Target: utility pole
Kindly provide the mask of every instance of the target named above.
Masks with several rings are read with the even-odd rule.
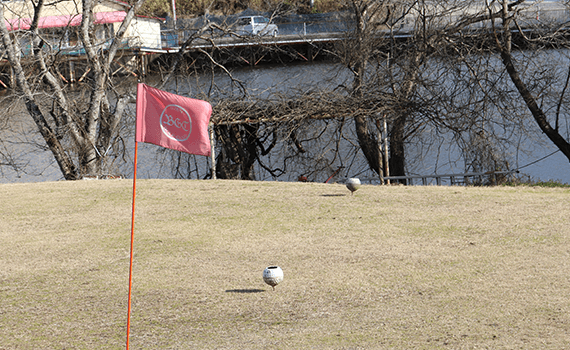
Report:
[[[176,9],[175,2],[177,0],[171,0],[172,10],[172,15],[174,23],[174,29],[178,28],[177,27]]]

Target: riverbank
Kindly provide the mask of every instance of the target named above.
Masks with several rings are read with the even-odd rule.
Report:
[[[175,349],[358,348],[527,348],[566,348],[570,346],[570,281],[567,277],[570,236],[567,213],[570,201],[568,188],[497,187],[490,188],[446,187],[363,186],[353,195],[341,184],[227,181],[139,180],[137,184],[131,342],[133,348]],[[121,348],[125,346],[132,190],[132,180],[1,184],[0,261],[0,345],[6,349]],[[262,281],[263,268],[275,264],[283,268],[285,279],[274,291]]]

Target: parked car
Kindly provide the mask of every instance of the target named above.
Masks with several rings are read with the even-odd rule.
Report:
[[[279,31],[277,25],[270,23],[270,20],[268,18],[261,16],[245,16],[239,18],[236,24],[236,30],[239,35],[260,35],[258,36],[270,35],[274,37],[278,35]]]

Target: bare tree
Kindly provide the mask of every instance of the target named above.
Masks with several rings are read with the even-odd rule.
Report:
[[[540,129],[563,154],[570,160],[570,144],[568,140],[569,135],[564,136],[560,133],[561,119],[568,115],[561,115],[561,106],[565,101],[565,95],[568,85],[570,73],[566,74],[566,80],[561,89],[558,101],[550,101],[555,105],[545,105],[543,97],[534,82],[525,80],[518,63],[513,52],[513,31],[518,32],[523,40],[536,43],[539,45],[531,45],[536,48],[553,45],[555,40],[563,35],[563,26],[567,26],[565,22],[546,21],[546,30],[535,25],[528,29],[533,29],[539,37],[534,39],[527,38],[524,32],[520,15],[521,7],[528,5],[529,1],[520,0],[512,3],[502,0],[497,4],[499,8],[495,13],[492,4],[488,4],[488,10],[493,19],[493,34],[496,46],[500,53],[501,60],[511,80]],[[534,92],[531,85],[535,85]]]
[[[377,112],[369,116],[356,116],[355,121],[359,142],[371,168],[380,173],[380,161],[378,141],[373,130],[374,118],[380,115],[387,115],[390,123],[390,175],[402,176],[406,171],[406,145],[417,132],[421,131],[423,122],[414,118],[428,105],[422,102],[422,96],[418,94],[418,89],[427,87],[433,83],[433,77],[429,77],[430,65],[434,64],[432,57],[436,57],[445,51],[441,44],[447,44],[445,40],[446,32],[450,30],[459,31],[460,27],[443,30],[442,26],[450,12],[461,6],[452,0],[437,4],[414,1],[394,1],[353,0],[349,2],[354,25],[354,29],[343,44],[340,58],[355,76],[352,88],[354,96],[365,94],[373,96],[368,99],[376,99]]]
[[[567,147],[567,142],[561,134],[567,109],[565,95],[570,79],[558,82],[522,64],[515,45],[524,42],[537,48],[554,43],[558,32],[550,29],[540,32],[540,39],[527,37],[522,14],[525,1],[510,3],[493,1],[474,4],[456,0],[437,1],[346,0],[347,20],[353,27],[335,53],[352,79],[327,90],[314,87],[309,91],[288,95],[254,96],[219,58],[223,49],[216,46],[217,38],[231,36],[236,38],[228,23],[207,22],[184,42],[179,54],[173,55],[158,87],[163,88],[183,69],[197,69],[195,65],[181,66],[189,57],[188,50],[197,40],[212,43],[212,49],[200,49],[197,54],[211,73],[211,80],[202,97],[213,102],[215,130],[218,148],[217,169],[219,177],[256,179],[255,164],[276,178],[291,169],[292,161],[305,168],[302,174],[333,173],[348,165],[346,159],[360,151],[371,170],[381,175],[384,161],[380,151],[379,122],[385,118],[389,126],[391,175],[404,175],[412,162],[407,152],[410,147],[421,148],[439,147],[436,143],[455,143],[461,150],[466,170],[501,170],[508,166],[504,150],[512,134],[519,138],[526,125],[513,96],[520,96],[537,123],[558,147]],[[102,51],[93,22],[95,4],[87,0],[75,4],[82,19],[77,38],[88,59],[88,74],[80,89],[69,89],[61,75],[62,50],[39,26],[45,3],[34,3],[29,29],[9,30],[5,28],[0,32],[9,62],[14,72],[17,90],[66,179],[109,171],[111,153],[116,158],[121,148],[120,126],[132,97],[112,78],[114,64],[127,29],[142,0],[131,7],[118,32],[114,33],[109,46]],[[175,171],[182,177],[198,164],[174,153]],[[237,93],[228,95],[215,79],[217,72],[222,72]],[[273,152],[283,155],[281,164],[265,160]],[[0,13],[3,19],[11,9],[5,2]],[[562,92],[556,97],[552,87],[548,90],[548,80]],[[271,53],[282,53],[280,47],[266,47]],[[309,145],[328,148],[321,151],[309,150]],[[29,43],[31,50],[24,51],[22,43]],[[315,140],[330,137],[327,141]]]
[[[321,91],[276,101],[259,99],[239,105],[221,103],[217,106],[215,122],[219,123],[218,135],[223,146],[218,170],[231,177],[251,178],[252,160],[259,161],[265,147],[259,140],[271,140],[268,136],[276,134],[294,150],[296,159],[300,161],[309,153],[297,126],[312,120],[339,120],[338,130],[346,130],[347,125],[353,125],[359,148],[371,169],[380,174],[383,161],[379,153],[378,122],[381,118],[387,118],[390,130],[390,168],[393,175],[405,175],[409,160],[406,149],[412,145],[416,148],[439,147],[436,143],[455,143],[464,162],[466,171],[488,171],[505,170],[509,167],[507,147],[522,138],[527,131],[526,116],[521,114],[511,84],[504,78],[511,77],[502,67],[504,59],[498,60],[492,49],[496,44],[496,38],[503,40],[503,36],[497,34],[501,27],[492,25],[503,16],[497,3],[489,4],[449,0],[441,2],[352,0],[346,2],[351,15],[346,20],[354,26],[342,44],[337,47],[337,56],[352,75],[352,80],[332,91]],[[523,1],[506,5],[509,11],[514,11]],[[547,77],[541,76],[537,87],[545,85]],[[563,99],[559,99],[558,116],[563,110]],[[260,127],[246,127],[246,123],[259,123]],[[273,173],[286,168],[282,166],[268,170]],[[320,164],[316,155],[312,164]],[[352,118],[353,123],[345,123],[346,118]],[[317,104],[312,96],[319,96]],[[271,128],[266,127],[267,123],[273,123]],[[220,126],[229,122],[232,126]]]
[[[568,72],[549,75],[547,70],[533,69],[531,64],[523,65],[519,57],[531,57],[521,50],[513,52],[513,35],[516,35],[516,43],[539,58],[547,45],[561,45],[555,40],[561,27],[545,21],[531,26],[522,22],[536,4],[523,1],[508,3],[504,1],[470,2],[449,0],[437,2],[425,1],[391,1],[351,0],[346,2],[350,15],[346,20],[354,26],[337,50],[338,57],[352,75],[352,81],[333,91],[321,92],[319,104],[306,105],[302,99],[312,99],[308,94],[284,101],[257,101],[246,108],[218,109],[219,113],[234,122],[241,119],[259,120],[261,115],[272,121],[285,121],[290,127],[277,132],[296,150],[300,160],[306,154],[299,151],[307,149],[290,121],[300,124],[315,118],[319,120],[352,118],[359,147],[370,168],[379,174],[382,164],[379,149],[377,122],[380,118],[387,117],[390,131],[390,168],[393,175],[405,175],[409,161],[407,147],[441,147],[435,143],[455,143],[463,159],[465,170],[477,172],[507,170],[509,166],[507,149],[529,135],[527,116],[520,110],[519,95],[542,130],[559,145],[566,146],[560,132],[565,125],[567,79],[555,79],[570,76]],[[237,134],[224,136],[226,140],[245,140],[242,128],[233,128]],[[531,78],[531,84],[523,84],[522,72]],[[230,151],[222,157],[237,159]],[[534,67],[540,67],[545,62],[533,61]],[[533,29],[533,38],[526,35],[528,29]],[[254,128],[257,132],[266,128]]]
[[[77,31],[79,41],[86,54],[90,76],[82,85],[83,91],[70,93],[65,80],[59,70],[62,62],[61,48],[39,27],[40,19],[48,6],[55,6],[41,0],[37,2],[26,2],[25,6],[31,6],[30,19],[16,18],[22,21],[30,21],[29,28],[15,28],[11,31],[5,25],[0,29],[0,33],[7,58],[15,77],[15,90],[22,95],[27,110],[54,157],[65,179],[73,180],[89,174],[98,174],[105,171],[107,153],[117,135],[117,131],[130,97],[116,91],[113,87],[111,66],[124,39],[127,28],[144,0],[140,0],[130,8],[118,31],[112,34],[110,45],[104,51],[94,31],[94,8],[97,4],[90,0],[85,0],[79,4],[68,0],[67,5],[77,10],[71,18],[81,16],[81,23]],[[13,3],[4,2],[0,7],[0,19],[6,23],[6,12],[24,17],[28,14],[20,8],[13,7]],[[27,43],[30,47],[23,54],[22,43]]]
[[[533,35],[540,34],[541,38],[552,40],[552,33],[558,33],[560,25],[552,27],[552,23],[543,22],[544,28],[523,26],[521,19],[529,16],[525,1],[509,2],[505,1],[471,2],[450,0],[437,2],[427,1],[390,1],[348,0],[354,29],[340,47],[339,56],[354,76],[351,92],[353,96],[369,95],[366,99],[376,101],[376,113],[356,120],[359,143],[371,168],[378,170],[377,142],[371,128],[377,115],[387,115],[390,129],[390,175],[405,175],[407,161],[406,146],[421,140],[421,133],[452,133],[454,141],[464,150],[460,153],[466,157],[466,168],[480,169],[483,164],[491,168],[484,171],[505,170],[504,152],[499,151],[511,142],[506,135],[521,135],[525,131],[525,122],[520,113],[508,114],[507,110],[517,111],[510,84],[504,77],[509,77],[543,131],[562,149],[566,147],[566,143],[557,132],[557,126],[550,126],[536,99],[517,74],[512,53],[512,31],[519,31],[519,37],[531,44],[535,39],[525,38],[524,30],[540,28]],[[465,150],[474,145],[488,151],[476,153]],[[500,60],[494,58],[492,47],[499,48]],[[541,82],[547,81],[545,76],[535,77]],[[498,68],[501,61],[506,70]],[[480,157],[490,157],[486,162]],[[560,120],[558,113],[555,120]]]

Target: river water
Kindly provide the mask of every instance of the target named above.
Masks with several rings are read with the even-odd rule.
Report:
[[[265,97],[281,94],[299,93],[313,89],[337,86],[346,80],[348,73],[343,71],[338,64],[317,62],[285,66],[271,66],[236,68],[232,72],[234,78],[240,81],[250,94]],[[55,181],[63,179],[49,151],[38,149],[37,145],[43,143],[29,131],[34,129],[29,116],[24,113],[19,117],[10,119],[9,130],[0,131],[0,152],[13,154],[14,158],[24,167],[25,171],[17,171],[7,166],[1,166],[0,183],[24,182]],[[523,177],[537,181],[557,181],[570,184],[570,163],[544,136],[540,136],[540,140],[516,150],[512,150],[509,162],[511,170],[519,168]],[[409,173],[420,175],[463,173],[464,169],[456,150],[444,155],[435,150],[429,152],[411,147],[408,151],[410,156]],[[195,78],[179,77],[167,90],[194,97],[239,94],[241,91],[236,84],[231,84],[230,79],[223,75],[216,77],[215,88],[208,84],[209,76]],[[162,148],[148,144],[139,144],[138,178],[173,178],[169,155]],[[349,151],[350,141],[347,141],[347,153],[338,155],[342,159],[340,164],[345,167],[334,179],[340,181],[349,176],[358,176],[369,179],[375,175],[368,171],[362,155]],[[293,181],[307,169],[291,169],[287,175],[277,178],[270,176],[257,166],[256,174],[257,180],[272,180]],[[122,163],[117,163],[116,172],[126,177],[132,177],[134,144],[133,140],[128,141],[127,147],[133,150]],[[192,176],[200,178],[205,176],[209,166],[209,160],[204,157],[194,157],[200,171]],[[320,182],[336,169],[332,168],[311,179]],[[154,77],[148,77],[145,83],[152,85],[157,81]],[[267,163],[277,162],[274,151],[273,159],[265,159]],[[134,114],[130,117],[129,122],[134,128]],[[538,126],[532,126],[539,135]]]

